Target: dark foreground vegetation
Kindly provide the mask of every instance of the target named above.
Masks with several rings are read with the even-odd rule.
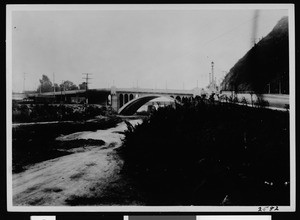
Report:
[[[105,129],[116,126],[121,120],[119,117],[105,117],[87,121],[62,122],[46,124],[28,124],[16,126],[13,126],[12,133],[12,158],[13,172],[16,173],[23,171],[27,165],[66,155],[71,153],[68,149],[85,146],[100,146],[104,144],[104,141],[100,140],[94,140],[90,139],[86,140],[81,140],[59,141],[54,139],[60,136],[82,131],[95,131],[99,129]]]
[[[80,121],[94,118],[96,116],[103,115],[111,115],[113,112],[113,110],[103,106],[90,104],[89,105],[77,104],[78,105],[72,104],[69,105],[65,104],[22,104],[14,103],[12,110],[12,122],[15,123],[41,122],[58,121]]]
[[[283,112],[260,108],[255,108],[227,103],[209,103],[205,100],[198,100],[191,103],[187,103],[176,108],[160,108],[141,124],[135,127],[128,126],[128,131],[126,131],[123,146],[119,149],[119,153],[124,160],[123,174],[135,180],[137,186],[145,195],[147,205],[289,205],[289,161],[289,111]]]

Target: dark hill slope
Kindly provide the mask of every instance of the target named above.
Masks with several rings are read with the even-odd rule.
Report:
[[[276,25],[270,33],[260,41],[239,60],[230,70],[221,84],[222,90],[241,91],[254,91],[257,93],[268,93],[270,88],[270,93],[289,93],[289,55],[288,32],[288,17],[283,17]]]

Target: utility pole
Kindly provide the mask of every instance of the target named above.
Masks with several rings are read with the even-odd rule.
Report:
[[[26,74],[29,74],[24,72],[23,75],[23,93],[25,93],[25,84],[26,78]]]
[[[63,94],[62,96],[63,93],[62,90],[63,92],[64,83],[63,79],[61,85],[60,91],[61,89],[61,96],[60,100],[62,104],[63,98],[62,99]]]
[[[89,75],[92,75],[92,73],[83,73],[81,74],[86,75],[86,77],[82,78],[86,80],[86,92],[88,89],[88,84],[89,84],[88,80],[92,78],[89,78]]]
[[[214,83],[214,87],[216,90],[217,84],[217,78],[215,76]]]
[[[64,92],[64,104],[66,101],[66,93],[65,86],[65,82],[66,81],[62,80],[61,86],[60,90],[61,88],[61,102],[63,99],[62,94],[63,96],[63,90]]]
[[[43,81],[41,79],[40,84],[40,95],[42,92]]]
[[[213,89],[215,89],[215,85],[214,78],[215,80],[214,75],[214,63],[212,60],[211,65],[211,73],[212,85]]]
[[[279,94],[281,94],[281,80],[279,80]]]
[[[56,102],[55,97],[55,75],[53,71],[53,92],[54,100],[54,104]]]
[[[93,75],[90,73],[83,73],[81,74],[86,75],[86,77],[82,78],[86,80],[86,89],[85,87],[86,91],[86,102],[88,105],[88,96],[87,98],[88,84],[89,84],[88,80],[92,78],[89,78],[89,75]]]
[[[256,38],[252,38],[253,47],[254,46],[256,45]]]
[[[55,75],[53,71],[53,90],[55,96]]]

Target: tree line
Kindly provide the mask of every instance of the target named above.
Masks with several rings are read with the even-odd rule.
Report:
[[[80,84],[78,86],[71,81],[67,80],[63,81],[61,84],[53,83],[51,81],[47,75],[42,75],[42,77],[39,81],[40,83],[37,89],[37,92],[43,93],[46,92],[60,91],[79,90],[83,90],[87,89],[87,83],[85,82],[83,82]]]

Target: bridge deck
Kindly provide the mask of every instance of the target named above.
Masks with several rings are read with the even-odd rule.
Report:
[[[191,90],[183,90],[165,89],[154,89],[136,88],[116,88],[115,92],[116,91],[118,93],[137,93],[154,94],[163,94],[170,95],[174,94],[183,95],[193,95],[193,91]]]

